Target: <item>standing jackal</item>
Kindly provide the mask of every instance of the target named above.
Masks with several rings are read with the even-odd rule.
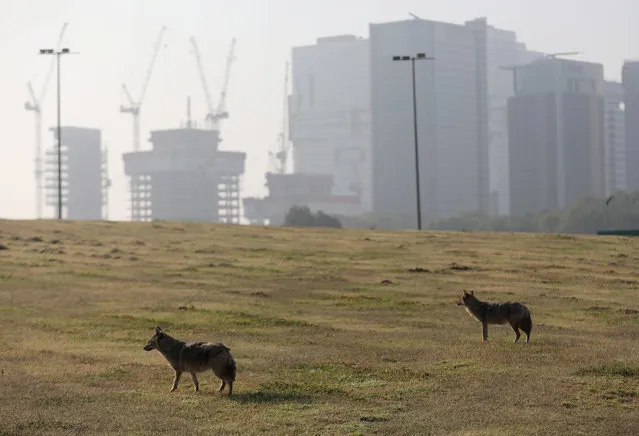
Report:
[[[532,322],[530,313],[526,306],[517,302],[493,303],[482,302],[474,296],[474,291],[468,292],[464,290],[462,296],[456,305],[463,305],[468,313],[473,317],[482,323],[482,342],[486,341],[488,337],[488,324],[504,324],[509,323],[515,333],[515,338],[514,343],[518,342],[520,335],[519,329],[523,330],[526,335],[526,343],[529,343],[532,326]]]
[[[233,385],[236,375],[236,364],[230,353],[230,349],[221,343],[196,342],[188,344],[172,337],[162,331],[160,327],[156,327],[155,333],[143,349],[149,351],[156,349],[166,358],[175,371],[175,377],[171,392],[176,390],[183,372],[190,373],[195,386],[195,392],[199,392],[199,383],[196,374],[211,369],[216,376],[222,380],[218,392],[222,391],[228,383],[229,395],[232,395]]]

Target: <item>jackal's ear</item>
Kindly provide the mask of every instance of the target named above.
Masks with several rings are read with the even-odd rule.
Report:
[[[157,326],[155,331],[157,335],[158,334],[162,332],[162,331],[160,327],[158,326]]]
[[[475,291],[471,290],[470,295],[473,295],[474,297],[474,292]]]

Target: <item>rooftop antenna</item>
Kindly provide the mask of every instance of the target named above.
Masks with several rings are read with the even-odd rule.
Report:
[[[187,96],[187,117],[186,128],[192,128],[191,106],[191,103],[190,96]]]
[[[423,20],[422,18],[410,12],[407,13],[415,19],[418,20]]]

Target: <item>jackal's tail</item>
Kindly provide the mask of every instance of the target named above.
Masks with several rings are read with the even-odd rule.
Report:
[[[235,381],[236,377],[237,368],[236,367],[236,363],[234,359],[230,356],[229,355],[229,359],[227,363],[227,372],[231,381]]]
[[[520,327],[524,332],[529,339],[532,329],[532,321],[530,313],[527,310],[525,314],[522,318],[520,322]]]

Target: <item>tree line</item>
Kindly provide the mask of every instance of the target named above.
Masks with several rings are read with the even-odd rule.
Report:
[[[630,193],[619,191],[607,199],[595,198],[586,198],[579,200],[564,210],[548,211],[520,216],[488,216],[475,211],[440,220],[431,220],[423,227],[434,230],[440,230],[514,232],[567,233],[593,234],[600,230],[618,230],[639,229],[639,191]],[[381,217],[369,214],[358,217],[330,216],[322,212],[312,213],[307,206],[293,206],[286,216],[284,225],[344,228],[396,228],[411,229],[415,227],[415,218],[400,216]]]

